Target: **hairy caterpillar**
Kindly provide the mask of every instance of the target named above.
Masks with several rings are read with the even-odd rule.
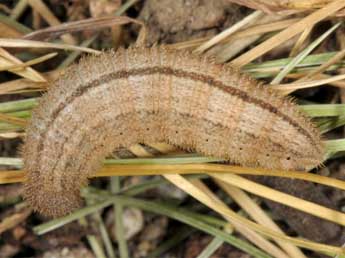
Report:
[[[87,178],[98,169],[105,156],[118,147],[141,143],[164,141],[186,149],[192,149],[205,155],[218,157],[247,166],[256,166],[271,168],[304,170],[320,164],[324,152],[319,133],[291,101],[280,96],[229,66],[216,65],[210,58],[195,56],[183,51],[169,50],[163,47],[124,49],[87,58],[70,68],[68,72],[52,85],[47,94],[41,98],[39,106],[34,112],[27,133],[23,150],[24,166],[27,173],[24,196],[33,207],[44,215],[56,217],[66,214],[80,205],[79,189],[87,183]]]

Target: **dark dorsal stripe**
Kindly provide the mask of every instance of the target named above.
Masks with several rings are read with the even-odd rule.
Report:
[[[90,90],[103,84],[111,82],[118,79],[123,79],[132,76],[142,76],[156,74],[171,75],[180,78],[189,79],[193,81],[197,81],[202,82],[217,88],[231,95],[239,98],[245,102],[254,104],[268,111],[277,115],[297,129],[301,133],[314,142],[312,135],[295,121],[287,115],[283,113],[271,104],[257,98],[249,96],[249,94],[242,90],[226,84],[210,76],[193,72],[186,71],[179,69],[175,69],[168,67],[162,67],[155,66],[151,67],[127,70],[123,70],[103,75],[85,84],[74,90],[72,94],[52,112],[51,123],[52,124],[61,111],[70,104],[77,98],[85,94]],[[39,145],[39,149],[42,150],[42,142]],[[42,135],[42,141],[45,137]]]

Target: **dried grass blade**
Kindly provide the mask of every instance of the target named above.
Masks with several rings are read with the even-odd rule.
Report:
[[[238,215],[234,212],[230,210],[225,208],[217,203],[200,189],[189,182],[181,176],[177,174],[168,174],[163,176],[176,186],[189,194],[207,206],[221,214],[228,217],[244,226],[249,228],[270,238],[278,239],[280,240],[287,241],[301,247],[312,250],[326,253],[337,254],[345,254],[345,250],[341,248],[333,246],[321,244],[297,238],[286,236],[271,230],[255,223]]]
[[[61,23],[54,14],[53,14],[42,0],[27,0],[27,3],[43,17],[47,22],[50,26],[58,25]],[[78,41],[72,37],[74,36],[69,35],[65,35],[61,37],[62,39],[65,43],[75,45],[77,42]]]
[[[285,76],[289,73],[307,56],[323,41],[333,32],[341,25],[341,21],[333,26],[319,37],[313,42],[304,50],[290,61],[278,75],[272,80],[271,84],[274,85],[278,84],[283,80]]]
[[[345,214],[316,204],[278,191],[260,184],[251,181],[247,179],[241,177],[237,175],[229,174],[223,174],[209,173],[209,175],[213,177],[252,193],[259,196],[266,198],[285,205],[308,213],[323,219],[328,220],[341,225],[345,226]]]
[[[38,40],[59,36],[63,34],[68,33],[80,31],[99,30],[99,29],[118,25],[122,25],[130,23],[140,24],[138,25],[145,26],[141,21],[124,16],[109,16],[107,17],[95,18],[91,18],[78,21],[64,23],[59,25],[50,27],[33,32],[28,34],[23,37],[23,39]]]
[[[15,20],[19,18],[23,12],[24,12],[28,5],[27,0],[19,0],[15,7],[12,10],[10,17]]]
[[[304,11],[313,11],[314,9],[321,8],[327,4],[328,4],[333,0],[272,0],[229,0],[229,1],[255,9],[261,10],[267,13],[294,13]],[[334,15],[336,16],[345,16],[345,10],[341,10]]]
[[[0,47],[17,48],[49,48],[67,50],[77,51],[81,51],[93,54],[99,54],[102,52],[100,51],[89,48],[81,47],[67,44],[63,44],[44,42],[28,40],[20,39],[13,39],[1,38],[0,41]]]
[[[41,63],[52,58],[56,56],[58,54],[55,52],[30,60],[21,64],[17,64],[5,66],[0,67],[0,71],[4,71],[8,70],[14,72],[16,72],[23,69],[36,64]]]
[[[296,42],[291,51],[289,56],[292,57],[296,56],[297,54],[301,49],[303,45],[309,37],[312,31],[313,27],[313,26],[309,28],[307,28],[305,29]]]
[[[256,26],[250,27],[247,29],[241,30],[237,32],[229,37],[223,40],[225,44],[225,42],[229,42],[229,41],[248,37],[256,35],[260,35],[266,33],[284,29],[294,23],[300,20],[300,18],[293,18],[280,21],[279,21],[266,24],[261,24]],[[171,44],[168,44],[169,47],[176,49],[184,49],[196,47],[211,39],[211,37],[207,36],[205,37],[199,38],[185,41]]]
[[[13,19],[7,16],[0,14],[0,18],[1,22],[14,29],[21,34],[23,34],[28,33],[32,31],[31,29],[27,27]]]
[[[264,15],[261,11],[255,11],[229,28],[222,32],[218,34],[214,37],[208,41],[203,44],[193,52],[197,53],[201,53],[218,43],[231,35],[240,29],[249,24],[255,21]]]
[[[46,81],[44,77],[39,73],[30,67],[28,67],[23,70],[19,71],[11,71],[14,73],[30,80],[36,82],[44,82]],[[23,64],[23,62],[12,55],[9,52],[2,48],[0,48],[0,63],[2,66],[6,66],[18,64]]]
[[[25,172],[20,170],[11,170],[7,171],[1,171],[0,174],[0,184],[14,183],[18,183],[26,181],[25,180]]]
[[[48,82],[36,82],[30,81],[26,79],[18,79],[13,81],[5,82],[0,84],[0,95],[5,94],[9,94],[20,90],[29,89],[46,89],[48,86]],[[62,74],[63,70],[54,70],[54,71],[46,73],[43,75],[49,80],[47,81],[52,81],[58,78],[58,76]]]
[[[300,18],[292,18],[288,19],[274,22],[266,23],[255,26],[250,27],[246,29],[239,31],[232,36],[228,39],[224,40],[226,41],[230,39],[234,39],[246,37],[254,35],[260,35],[266,33],[277,31],[285,28],[301,20]]]
[[[23,127],[27,126],[25,125],[27,124],[25,119],[18,118],[7,114],[0,113],[0,121],[4,121],[9,123],[12,124],[18,125]]]
[[[343,49],[336,54],[336,55],[331,58],[326,62],[321,65],[321,66],[307,74],[307,75],[299,80],[300,81],[305,81],[315,76],[324,72],[331,66],[337,63],[342,60],[345,56],[345,49]]]
[[[289,178],[298,179],[325,185],[343,190],[345,190],[345,182],[332,178],[309,173],[305,173],[297,171],[289,171],[269,170],[258,168],[249,168],[237,166],[214,164],[168,164],[164,165],[154,164],[138,164],[132,165],[126,164],[128,165],[109,165],[105,166],[96,173],[93,177],[116,176],[127,176],[152,175],[176,173],[176,171],[181,174],[217,173],[222,174],[228,173],[229,174],[256,175],[271,176]],[[18,179],[19,182],[23,181],[24,173],[23,171],[0,171],[0,184],[8,183],[5,179],[14,177]],[[345,140],[336,140],[336,142],[340,142],[342,149],[345,149]],[[327,141],[328,145],[335,145],[334,148],[340,147],[335,143],[328,143],[331,141]],[[18,178],[18,174],[22,175]]]
[[[7,25],[4,21],[3,23],[3,16],[0,15],[0,27],[1,35],[2,37],[13,38],[19,38],[23,36],[23,33],[20,32],[8,24]]]
[[[300,21],[294,24],[254,48],[232,61],[232,64],[236,66],[241,67],[262,55],[303,31],[305,28],[310,27],[329,16],[333,14],[337,11],[345,7],[345,0],[336,0],[327,5],[321,9],[316,11]]]
[[[10,139],[21,138],[25,136],[25,134],[24,133],[12,132],[10,133],[0,133],[0,139]]]
[[[234,228],[246,238],[257,246],[259,247],[266,252],[274,257],[284,258],[288,258],[288,256],[279,248],[273,244],[271,243],[254,231],[248,228],[249,227],[244,227],[242,224],[232,221],[232,219],[227,216],[222,215],[224,218],[231,223]],[[228,206],[203,183],[198,179],[193,179],[188,181],[201,190],[211,198],[225,209],[233,211],[228,207]]]
[[[271,85],[270,87],[274,89],[282,91],[284,94],[288,94],[292,92],[293,91],[300,89],[309,88],[323,85],[335,82],[340,81],[345,79],[345,74],[340,75],[336,76],[335,76],[325,79],[310,81],[305,81],[293,83],[285,84]]]
[[[216,58],[216,62],[219,63],[224,63],[231,59],[246,48],[256,42],[261,36],[262,35],[253,35],[248,37],[237,40],[226,45],[222,48],[222,50],[217,53]]]
[[[230,217],[226,216],[222,216],[233,225],[237,231],[243,235],[243,236],[266,252],[274,257],[281,258],[288,258],[288,256],[279,248],[264,238],[254,231],[245,227],[241,224],[232,220]],[[197,179],[192,179],[194,180],[189,180],[190,183],[201,190],[221,206],[225,209],[230,210],[230,208],[220,199],[204,184],[199,180]]]
[[[215,179],[216,183],[240,206],[253,220],[260,224],[269,228],[282,234],[285,234],[279,227],[267,214],[267,213],[262,210],[260,206],[253,201],[246,193],[237,187],[227,184],[220,180]],[[307,258],[300,249],[294,245],[287,243],[283,241],[276,241],[291,257],[298,258]]]

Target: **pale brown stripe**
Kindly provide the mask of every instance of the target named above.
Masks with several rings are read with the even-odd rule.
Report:
[[[46,132],[47,132],[61,111],[70,104],[77,98],[85,94],[93,88],[118,79],[127,78],[130,76],[142,76],[160,73],[158,74],[171,75],[180,78],[189,79],[195,81],[200,81],[217,88],[233,96],[235,96],[241,99],[245,102],[254,104],[270,112],[275,114],[296,128],[301,133],[311,140],[312,143],[315,143],[312,135],[298,123],[272,105],[259,99],[250,96],[244,91],[226,84],[210,76],[182,70],[169,67],[148,67],[146,68],[134,69],[127,71],[123,70],[101,76],[97,79],[93,80],[86,84],[79,87],[67,98],[65,102],[60,104],[53,112],[51,122],[46,131],[42,133],[38,147],[38,151],[42,150]]]

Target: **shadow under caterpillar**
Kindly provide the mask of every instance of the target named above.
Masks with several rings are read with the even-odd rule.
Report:
[[[169,50],[163,47],[123,49],[86,58],[77,65],[70,67],[65,75],[55,82],[41,99],[28,127],[23,151],[24,165],[26,177],[24,196],[34,209],[47,216],[56,217],[64,215],[79,207],[81,200],[79,194],[81,186],[86,185],[88,179],[100,166],[105,156],[118,147],[128,147],[133,144],[163,141],[178,146],[183,149],[192,149],[201,154],[222,158],[245,166],[262,167],[270,169],[305,170],[321,164],[324,152],[319,133],[293,102],[281,96],[231,67],[226,65],[216,65],[211,58],[195,56],[184,51]]]

